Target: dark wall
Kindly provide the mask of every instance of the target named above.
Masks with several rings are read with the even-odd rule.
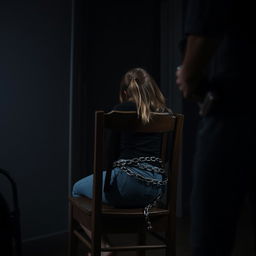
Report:
[[[183,108],[184,120],[183,139],[182,162],[183,187],[183,193],[182,197],[183,207],[183,215],[190,215],[190,200],[192,188],[192,184],[193,160],[195,152],[196,144],[197,129],[200,118],[198,114],[199,109],[196,103],[187,100],[183,100]]]
[[[70,0],[39,0],[35,1],[25,0],[0,0],[0,29],[1,33],[0,50],[0,167],[7,169],[15,180],[18,187],[23,239],[26,239],[57,232],[67,230],[68,158],[68,117],[69,77],[70,19]],[[1,191],[5,186],[0,186]]]
[[[182,165],[183,187],[182,201],[183,203],[183,215],[190,215],[190,200],[192,188],[192,184],[193,160],[195,152],[198,123],[200,119],[198,112],[199,112],[199,108],[196,103],[186,99],[183,99],[182,104],[183,108],[184,120],[183,145],[182,160]],[[186,12],[188,0],[183,0],[183,32],[184,30],[185,20],[186,16]],[[185,37],[184,35],[183,33],[183,37]]]

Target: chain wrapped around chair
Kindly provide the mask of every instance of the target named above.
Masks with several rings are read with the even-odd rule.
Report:
[[[150,157],[141,157],[129,159],[120,159],[116,161],[113,164],[113,168],[118,167],[129,176],[134,178],[146,184],[146,185],[150,185],[165,186],[168,182],[168,177],[167,179],[166,174],[163,162],[160,158],[152,156]],[[155,206],[162,196],[163,193],[161,193],[150,203],[144,207],[144,209],[143,213],[145,217],[145,220],[147,224],[147,229],[151,231],[152,227],[151,222],[149,216],[149,210],[153,207]],[[150,171],[148,172],[158,173],[163,175],[163,180],[154,179],[145,177],[142,175],[135,172],[130,168],[135,167],[140,169]],[[161,166],[160,167],[154,166],[146,166],[142,164],[144,163],[157,163]]]

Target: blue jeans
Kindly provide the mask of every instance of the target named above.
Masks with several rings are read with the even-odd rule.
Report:
[[[134,177],[128,175],[117,167],[112,170],[111,179],[110,183],[111,185],[110,191],[106,192],[102,191],[102,202],[116,207],[123,208],[145,207],[149,203],[153,202],[156,197],[162,192],[162,186],[156,185],[148,185],[143,182],[138,180]],[[72,193],[73,197],[86,196],[92,199],[92,194],[93,174],[81,179],[74,184]],[[162,176],[163,175],[132,167],[131,169],[135,172],[142,175],[147,178],[151,178],[159,180],[162,180]],[[104,184],[106,173],[106,171],[103,171],[103,184]],[[147,162],[145,165],[149,165]]]

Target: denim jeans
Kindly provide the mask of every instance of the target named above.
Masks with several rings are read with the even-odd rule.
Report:
[[[110,185],[111,183],[111,189],[107,192],[102,191],[102,202],[117,207],[122,208],[145,207],[149,203],[153,202],[156,197],[162,192],[162,186],[156,185],[148,185],[143,182],[138,180],[134,177],[129,176],[119,168],[114,168],[112,171]],[[74,197],[85,196],[92,198],[92,194],[93,174],[81,179],[74,184],[72,194]],[[160,174],[132,167],[131,166],[132,171],[141,175],[147,178],[151,178],[159,180],[162,180],[162,175]],[[103,171],[103,184],[104,184],[106,173],[106,171]],[[147,163],[142,163],[145,165],[150,165]]]

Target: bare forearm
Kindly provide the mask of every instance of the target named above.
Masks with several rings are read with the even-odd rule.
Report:
[[[186,50],[184,58],[182,65],[182,70],[185,82],[189,84],[192,83],[196,83],[200,80],[205,69],[216,49],[218,44],[218,40],[208,38],[200,36],[196,36],[192,35],[188,37]]]
[[[203,77],[204,72],[208,64],[218,45],[218,40],[213,39],[200,36],[190,35],[187,40],[187,44],[184,59],[182,64],[182,68],[177,71],[176,75],[178,76],[176,81],[185,98],[189,98],[193,97],[196,101],[195,97],[198,92],[200,85],[201,80]]]

